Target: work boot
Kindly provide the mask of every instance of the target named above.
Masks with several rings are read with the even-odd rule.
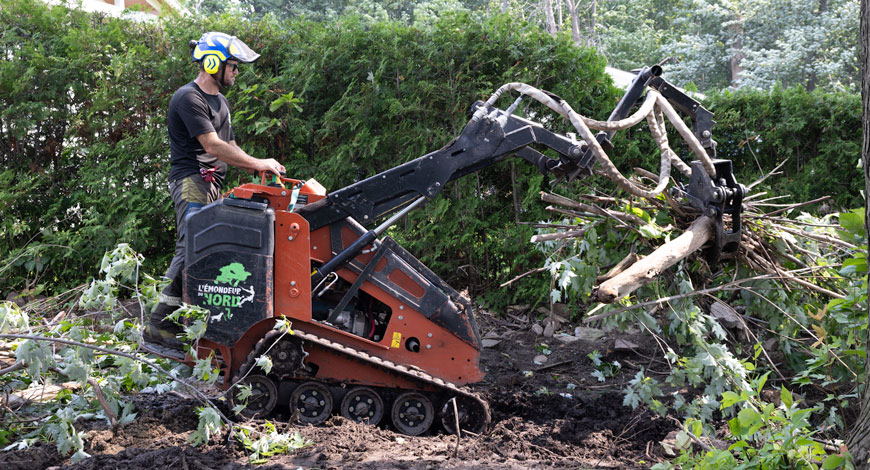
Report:
[[[163,346],[179,351],[183,351],[183,344],[176,336],[182,333],[182,328],[171,320],[165,318],[180,307],[161,302],[150,315],[148,323],[145,327],[143,334],[143,338],[144,342]]]

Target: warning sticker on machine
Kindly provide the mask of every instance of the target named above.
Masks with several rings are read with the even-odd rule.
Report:
[[[393,335],[391,346],[393,348],[399,348],[401,345],[401,340],[402,334],[399,332],[394,332]]]

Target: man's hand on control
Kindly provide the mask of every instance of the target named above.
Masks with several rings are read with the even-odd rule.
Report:
[[[259,172],[269,172],[279,176],[286,171],[284,166],[274,159],[257,159],[257,165],[254,169]]]

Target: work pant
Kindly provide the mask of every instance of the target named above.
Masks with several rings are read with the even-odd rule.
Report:
[[[177,237],[174,256],[165,275],[171,282],[161,293],[159,302],[174,306],[181,305],[181,301],[183,282],[182,277],[184,265],[185,253],[186,230],[185,217],[192,211],[202,207],[221,198],[220,188],[217,184],[205,181],[200,175],[196,174],[170,182],[169,187],[170,195],[173,201],[176,219]]]

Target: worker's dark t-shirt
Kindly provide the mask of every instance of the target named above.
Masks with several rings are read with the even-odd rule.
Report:
[[[235,140],[232,129],[228,101],[222,94],[210,95],[201,90],[194,81],[178,89],[170,100],[167,122],[171,149],[171,167],[169,180],[174,181],[192,175],[200,175],[200,169],[218,168],[213,174],[217,185],[222,188],[228,165],[207,153],[195,137],[210,132],[216,132],[219,138],[226,142]]]

